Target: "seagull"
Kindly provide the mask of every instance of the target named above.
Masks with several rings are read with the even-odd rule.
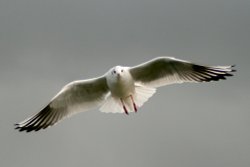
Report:
[[[99,107],[101,112],[108,113],[124,113],[127,115],[132,112],[137,112],[140,107],[156,92],[156,88],[167,85],[178,83],[191,82],[195,83],[204,82],[217,81],[222,79],[226,79],[226,77],[233,76],[231,72],[237,71],[231,68],[235,66],[207,66],[195,64],[191,62],[170,57],[159,57],[133,67],[115,66],[103,75],[99,77],[90,79],[73,81],[62,88],[61,91],[52,98],[48,105],[39,112],[19,123],[15,124],[16,128],[20,131],[24,131],[28,132],[33,131],[37,131],[54,125],[63,119],[77,113],[85,111]]]

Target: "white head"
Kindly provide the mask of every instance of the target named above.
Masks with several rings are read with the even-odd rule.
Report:
[[[130,75],[129,70],[128,72],[129,67],[117,66],[116,66],[112,68],[108,71],[108,78],[112,80],[114,81],[112,82],[115,82],[123,80],[123,78],[127,78],[131,76]]]
[[[110,71],[111,76],[114,78],[120,79],[121,77],[125,75],[126,71],[127,72],[125,67],[120,66],[117,66],[113,67]]]
[[[106,76],[107,80],[108,87],[109,87],[113,95],[121,97],[128,96],[132,91],[133,88],[134,90],[134,80],[133,80],[131,75],[129,71],[129,67],[116,66],[112,68],[111,68],[108,72]]]

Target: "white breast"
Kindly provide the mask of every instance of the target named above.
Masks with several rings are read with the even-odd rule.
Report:
[[[116,97],[121,98],[127,97],[134,93],[135,89],[134,81],[132,77],[129,73],[124,73],[119,77],[111,75],[108,75],[107,78],[107,83],[112,95],[112,96]]]

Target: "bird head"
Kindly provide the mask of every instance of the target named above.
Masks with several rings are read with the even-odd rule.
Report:
[[[114,77],[118,79],[122,78],[125,74],[126,69],[124,67],[120,66],[115,66],[115,67],[111,69],[111,73],[112,77]]]

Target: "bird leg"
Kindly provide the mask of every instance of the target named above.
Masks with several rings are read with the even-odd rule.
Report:
[[[127,109],[121,97],[120,99],[121,103],[122,103],[125,114],[129,115],[127,114],[129,114]]]
[[[130,95],[130,97],[133,103],[134,111],[137,112],[137,110],[138,110],[136,105],[134,101],[134,99],[132,95]]]

